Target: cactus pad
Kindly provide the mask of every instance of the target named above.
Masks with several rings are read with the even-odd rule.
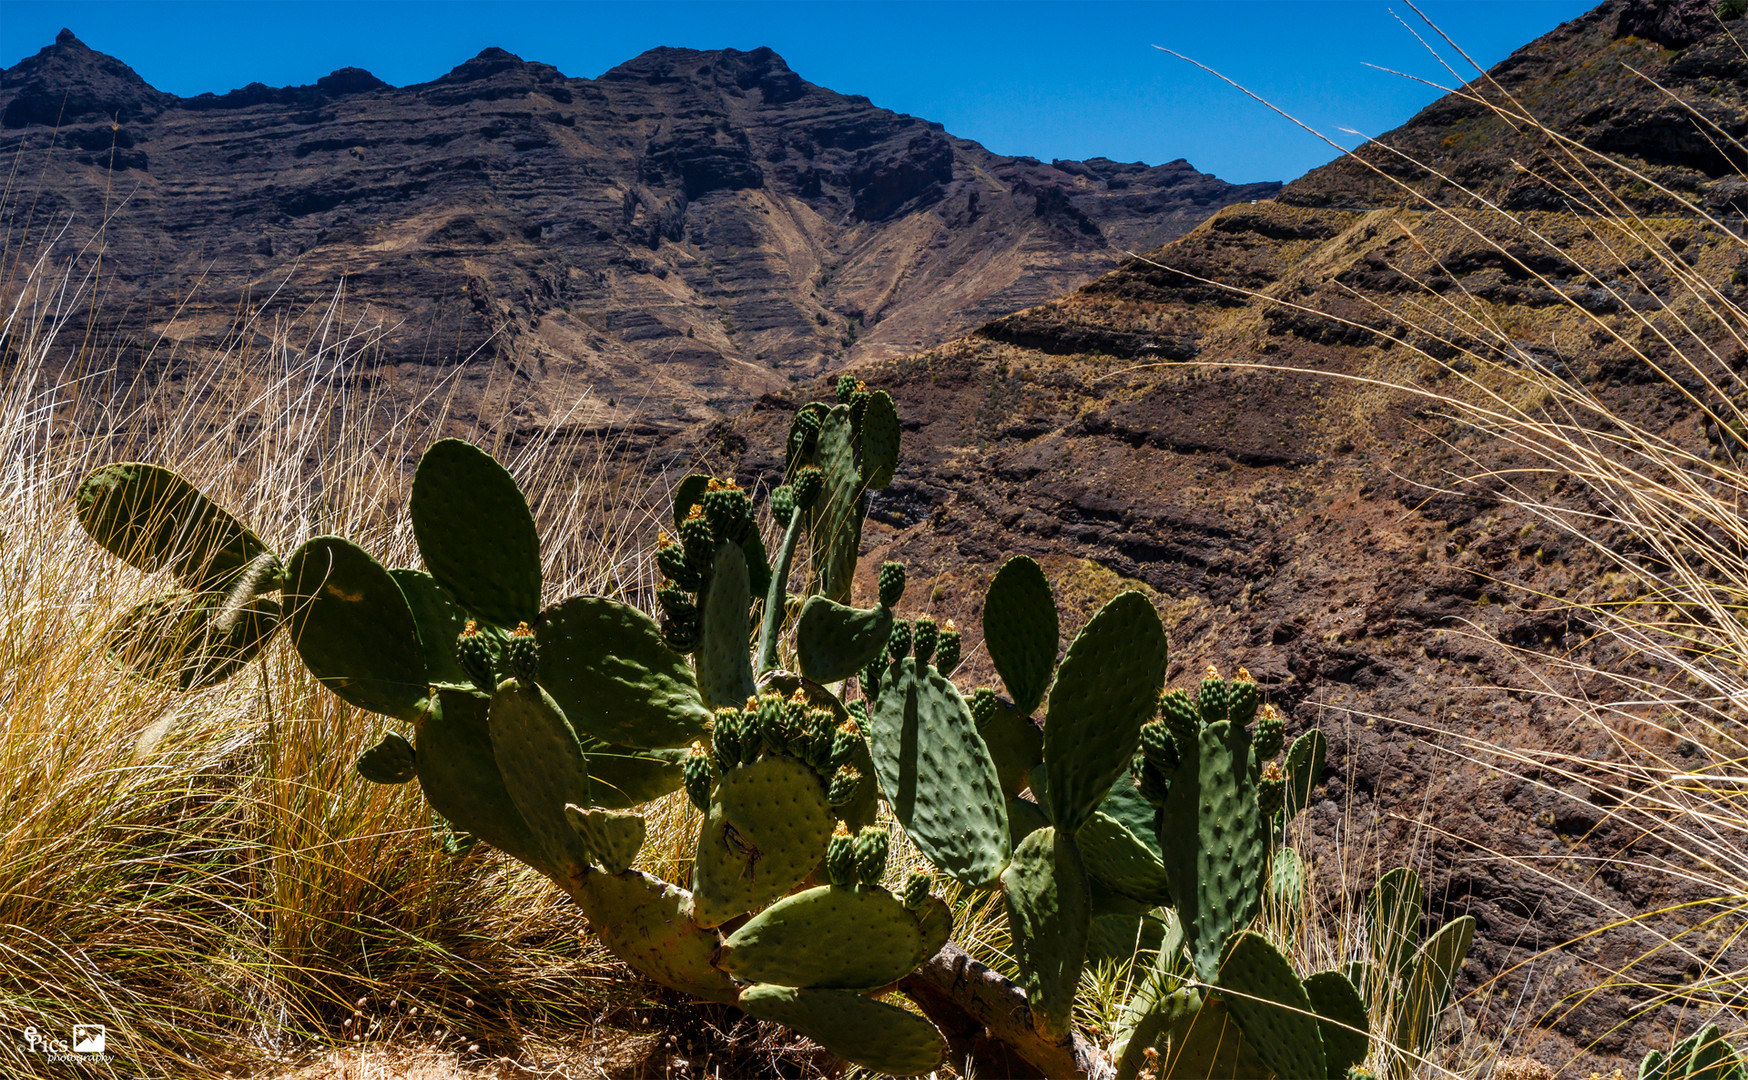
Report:
[[[1065,1041],[1072,1030],[1072,1007],[1085,955],[1090,919],[1090,897],[1081,858],[1072,836],[1050,827],[1031,832],[1014,852],[1011,863],[1001,875],[1011,937],[1032,1011],[1033,1027],[1049,1041]]]
[[[542,578],[538,536],[525,498],[510,473],[486,451],[459,439],[444,439],[433,443],[419,460],[408,505],[415,535],[428,572],[471,614],[505,628],[536,619],[540,609]]]
[[[570,824],[565,811],[567,804],[592,805],[586,757],[570,724],[551,697],[537,685],[523,686],[507,679],[494,694],[489,710],[489,726],[494,755],[513,803],[546,852],[549,864],[558,866],[566,875],[561,885],[579,876],[588,864],[590,853]]]
[[[736,705],[755,693],[756,687],[750,659],[749,612],[751,589],[746,559],[739,545],[724,541],[717,548],[707,592],[701,600],[702,618],[695,658],[698,685],[705,702],[713,707]]]
[[[1096,810],[1137,750],[1140,728],[1151,716],[1166,673],[1167,652],[1165,633],[1151,602],[1140,592],[1130,591],[1113,598],[1083,627],[1068,650],[1052,690],[1044,728],[1044,757],[1049,779],[1053,819],[1059,829],[1074,834]]]
[[[1340,972],[1327,970],[1313,974],[1304,981],[1305,992],[1318,1018],[1318,1025],[1325,1053],[1327,1080],[1345,1080],[1349,1068],[1363,1062],[1369,1047],[1369,1023],[1366,1005],[1352,983]]]
[[[1471,947],[1476,923],[1472,916],[1462,916],[1443,925],[1423,945],[1399,994],[1390,1043],[1418,1055],[1429,1045],[1440,1015],[1451,1000],[1456,977]]]
[[[758,983],[741,992],[739,1006],[755,1018],[785,1024],[852,1063],[876,1073],[905,1077],[933,1072],[944,1062],[947,1048],[945,1041],[928,1019],[907,1010],[847,990],[798,988]]]
[[[645,748],[684,747],[703,736],[711,715],[703,703],[691,667],[663,641],[657,624],[635,608],[600,597],[575,597],[547,610],[534,626],[540,649],[541,681],[578,732],[612,743]]]
[[[1312,729],[1295,740],[1288,752],[1286,760],[1283,823],[1289,822],[1310,805],[1312,790],[1321,776],[1327,752],[1327,740],[1320,730]]]
[[[716,966],[746,981],[810,987],[870,989],[897,981],[923,961],[923,936],[916,916],[887,891],[877,887],[822,886],[791,895],[766,908],[725,940]]]
[[[873,392],[868,396],[860,424],[861,462],[861,475],[865,486],[870,489],[885,488],[891,483],[897,466],[901,437],[901,426],[893,400],[885,390]]]
[[[1233,935],[1225,944],[1218,979],[1228,1008],[1259,1057],[1279,1077],[1326,1077],[1327,1069],[1317,1018],[1305,989],[1288,960],[1260,934],[1246,930]]]
[[[788,757],[770,757],[728,771],[718,779],[700,835],[694,861],[694,919],[702,926],[713,927],[784,895],[804,880],[824,856],[832,833],[832,819],[819,778],[805,765]]]
[[[467,621],[466,614],[429,574],[418,570],[398,568],[387,571],[400,590],[413,618],[425,661],[425,678],[428,684],[463,685],[470,678],[457,662],[455,644]]]
[[[583,842],[592,860],[599,864],[611,875],[628,870],[645,841],[646,827],[644,819],[640,814],[585,808],[570,803],[563,809],[572,828]]]
[[[376,712],[412,720],[421,713],[428,693],[424,651],[411,610],[394,578],[374,558],[349,541],[336,537],[316,537],[301,545],[287,561],[287,596],[293,642],[306,667],[327,687],[349,703]]]
[[[579,734],[579,741],[587,758],[590,777],[590,793],[595,806],[608,809],[625,809],[660,797],[679,788],[684,780],[682,767],[687,751],[683,749],[647,749],[607,743]]]
[[[1118,820],[1101,810],[1094,813],[1076,836],[1088,875],[1106,888],[1141,902],[1155,904],[1171,902],[1170,883],[1159,854]]]
[[[818,437],[818,463],[824,473],[824,487],[809,516],[808,536],[815,586],[808,589],[840,603],[848,603],[860,544],[865,501],[855,456],[855,438],[847,407],[835,406],[823,417]]]
[[[614,874],[591,870],[571,892],[601,943],[635,970],[665,986],[708,1001],[734,1003],[739,993],[729,977],[710,964],[718,943],[717,935],[698,926],[687,916],[693,899],[686,891],[637,871]]]
[[[417,722],[416,763],[421,788],[433,808],[456,827],[552,877],[563,872],[549,860],[511,798],[494,757],[488,721],[490,699],[473,691],[440,689],[426,714]]]
[[[1059,644],[1059,621],[1053,595],[1040,565],[1027,556],[1015,556],[1003,564],[992,580],[986,595],[982,619],[985,643],[991,659],[1020,715],[1029,716],[1036,711],[1049,687]]]
[[[1368,939],[1373,963],[1382,976],[1393,982],[1405,981],[1413,968],[1423,905],[1423,889],[1418,874],[1406,867],[1398,867],[1383,875],[1367,896]]]
[[[83,479],[74,497],[78,521],[97,543],[129,564],[148,573],[170,569],[184,585],[197,590],[216,590],[267,549],[254,533],[171,470],[144,463],[115,463],[96,469]]]
[[[951,682],[909,658],[894,666],[871,707],[870,746],[880,783],[893,812],[914,843],[935,866],[974,888],[991,882],[1006,863],[1010,850],[1004,797],[996,768],[964,701]]]
[[[416,774],[415,748],[403,737],[395,733],[388,733],[376,744],[362,754],[355,764],[356,771],[365,779],[378,784],[401,784],[412,780]]]
[[[870,609],[860,609],[837,603],[823,596],[813,596],[803,605],[796,629],[797,660],[803,676],[821,683],[836,682],[850,677],[878,656],[890,637],[893,619],[891,609],[883,604]]]

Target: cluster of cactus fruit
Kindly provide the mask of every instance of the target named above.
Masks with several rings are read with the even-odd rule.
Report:
[[[787,436],[784,482],[767,499],[778,542],[771,561],[748,493],[731,480],[692,475],[675,488],[672,534],[657,540],[660,622],[617,600],[583,595],[543,607],[539,535],[516,481],[488,453],[457,439],[434,443],[417,467],[408,508],[425,569],[387,569],[350,540],[317,536],[281,561],[246,527],[166,469],[131,463],[97,469],[78,490],[78,517],[98,543],[142,570],[170,569],[184,585],[130,610],[110,636],[113,657],[137,673],[187,690],[210,685],[241,668],[282,624],[309,672],[348,703],[403,723],[360,757],[356,771],[377,784],[417,782],[446,830],[493,847],[544,873],[572,896],[603,943],[639,972],[668,987],[792,1027],[862,1067],[899,1076],[926,1073],[942,1064],[947,1043],[930,1019],[880,999],[948,943],[953,920],[928,871],[913,872],[897,894],[883,887],[890,841],[881,806],[930,865],[968,890],[1000,891],[1033,1033],[1050,1046],[1071,1042],[1075,994],[1089,958],[1133,959],[1147,969],[1111,1054],[1121,1075],[1339,1077],[1366,1057],[1370,1030],[1396,1030],[1423,1047],[1468,945],[1468,930],[1413,948],[1419,885],[1394,878],[1376,908],[1372,963],[1304,978],[1252,925],[1270,895],[1290,906],[1303,889],[1303,866],[1281,836],[1309,800],[1324,760],[1324,736],[1311,730],[1286,747],[1283,721],[1244,672],[1228,681],[1211,669],[1194,693],[1166,691],[1166,632],[1146,595],[1126,591],[1097,611],[1059,657],[1059,611],[1039,564],[1015,556],[994,575],[983,604],[983,644],[1008,696],[955,686],[963,642],[953,621],[896,618],[907,585],[902,564],[882,564],[872,607],[850,603],[869,491],[892,481],[900,432],[891,396],[844,377],[835,402],[804,405]],[[645,837],[638,806],[681,789],[702,816],[687,889],[633,868]],[[788,592],[804,542],[809,564],[801,597]],[[1394,1004],[1369,1018],[1360,992]]]

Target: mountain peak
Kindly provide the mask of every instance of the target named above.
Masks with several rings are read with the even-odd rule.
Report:
[[[663,46],[648,50],[600,75],[602,81],[640,81],[655,85],[676,82],[695,82],[743,92],[759,88],[767,105],[790,101],[805,93],[810,85],[795,73],[775,50],[765,45],[746,52],[731,48],[705,51],[686,48]]]
[[[18,92],[0,117],[0,126],[16,128],[35,123],[51,125],[103,119],[122,122],[159,113],[172,98],[149,85],[122,61],[87,47],[69,28],[62,28],[54,42],[0,74],[0,87]]]

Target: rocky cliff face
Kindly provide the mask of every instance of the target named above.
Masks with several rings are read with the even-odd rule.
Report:
[[[1182,234],[1220,206],[1275,194],[1278,184],[1230,186],[1179,161],[1160,166],[1000,157],[931,123],[807,83],[771,51],[656,49],[588,81],[492,48],[430,83],[396,89],[355,68],[336,72],[307,87],[246,87],[184,100],[152,89],[130,69],[63,32],[52,46],[0,74],[0,151],[23,164],[5,210],[12,237],[44,238],[71,217],[76,236],[104,229],[109,329],[146,341],[165,331],[192,346],[221,337],[242,300],[274,293],[287,310],[326,299],[341,278],[387,327],[386,361],[448,366],[488,357],[540,377],[554,401],[595,390],[582,419],[598,425],[636,420],[663,428],[713,416],[851,359],[891,356],[931,345],[1066,290],[1116,265],[1122,255]]]

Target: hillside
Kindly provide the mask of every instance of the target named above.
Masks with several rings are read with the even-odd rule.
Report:
[[[195,353],[222,338],[239,306],[275,294],[283,310],[327,302],[339,278],[388,331],[384,362],[481,372],[499,359],[540,380],[547,400],[571,402],[592,387],[581,421],[597,425],[637,421],[661,429],[714,416],[846,361],[912,352],[1074,287],[1140,251],[1182,234],[1220,206],[1273,195],[1278,184],[1228,185],[1179,161],[1159,166],[1001,157],[934,124],[808,83],[771,51],[654,49],[590,81],[491,48],[430,83],[397,88],[352,68],[297,88],[250,87],[184,99],[154,90],[120,60],[94,52],[65,30],[52,45],[0,74],[0,152],[22,163],[5,208],[12,237],[41,242],[71,220],[79,238],[103,228],[106,329],[148,349],[161,335]]]

